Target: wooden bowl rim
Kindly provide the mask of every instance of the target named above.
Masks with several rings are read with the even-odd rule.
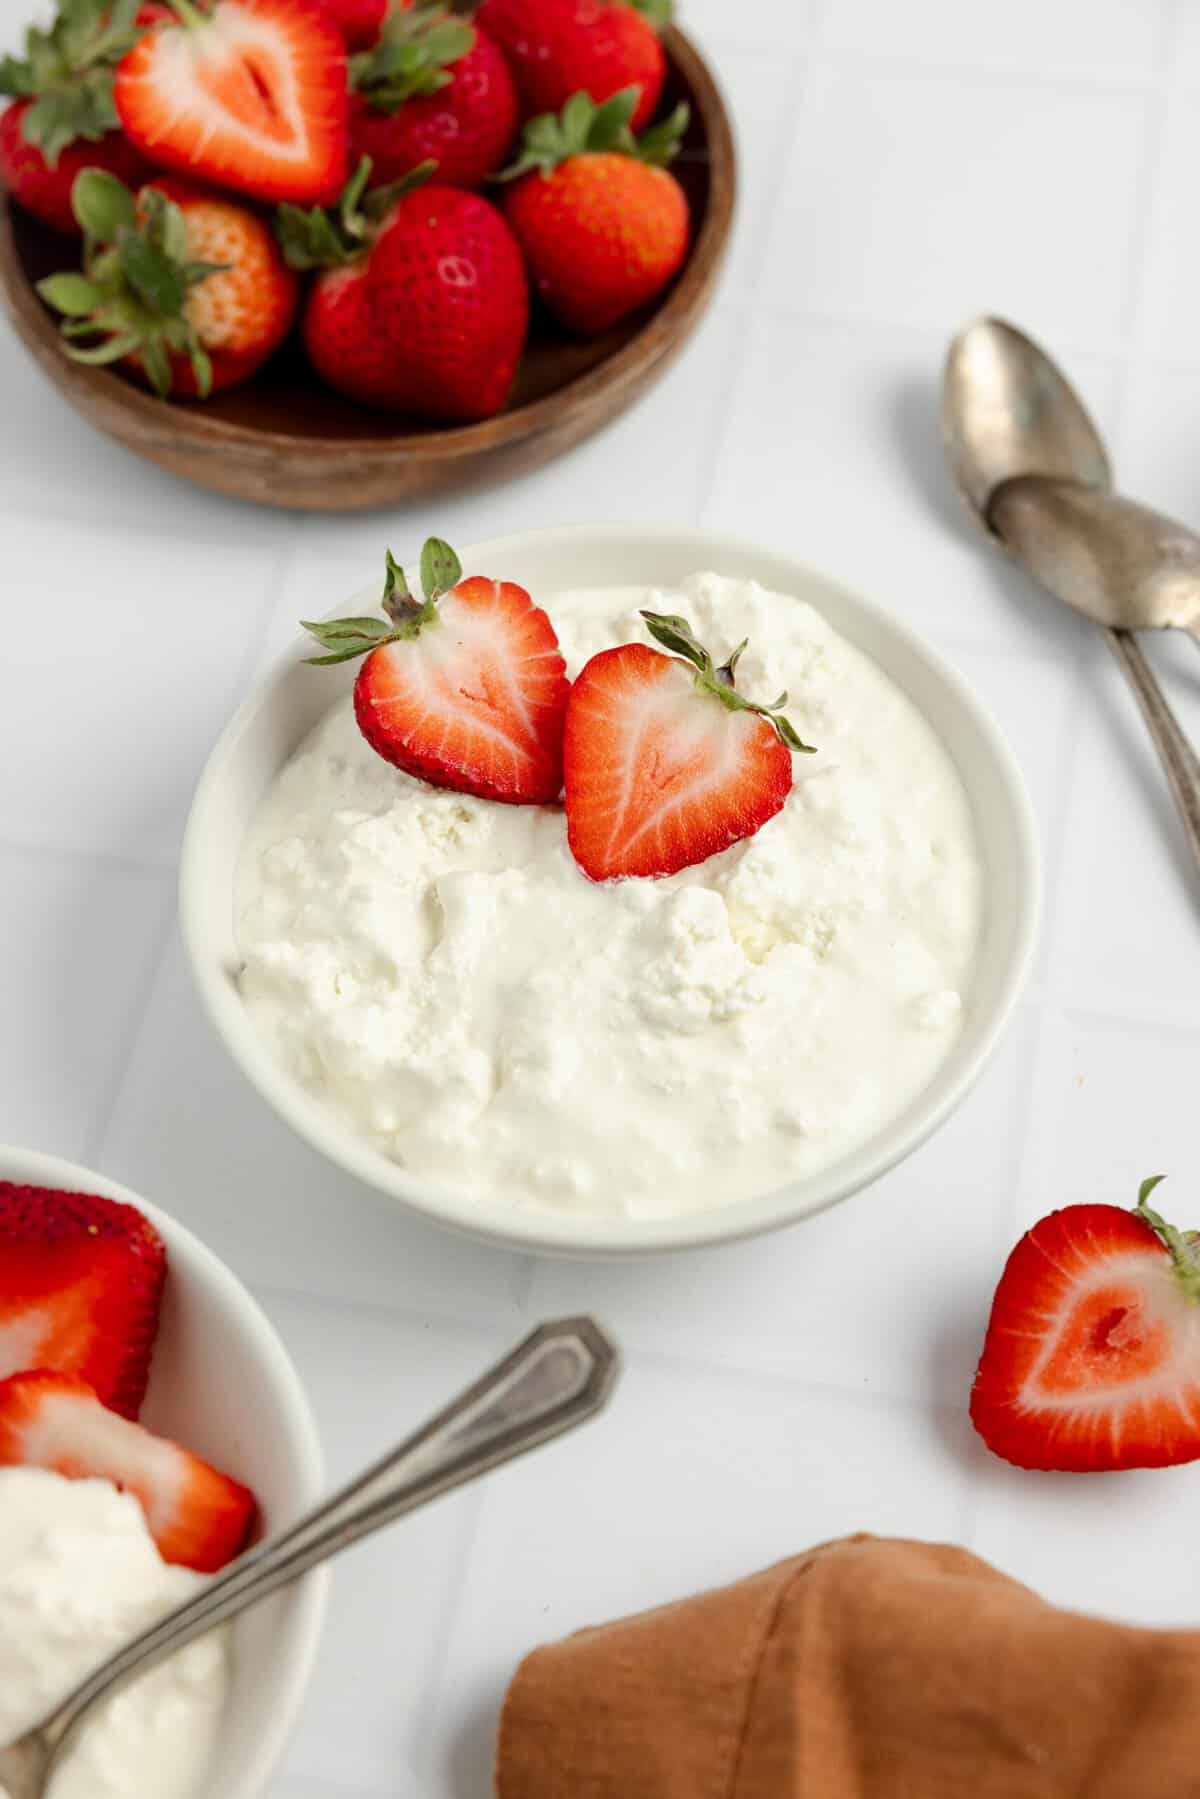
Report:
[[[673,25],[662,34],[668,57],[690,90],[708,140],[710,187],[705,215],[679,279],[666,298],[630,340],[594,366],[540,398],[480,422],[428,431],[353,438],[345,435],[299,434],[208,417],[192,406],[170,406],[106,370],[70,363],[62,354],[59,332],[26,276],[16,252],[9,196],[0,195],[0,291],[7,299],[21,335],[60,358],[74,385],[103,392],[106,401],[132,412],[151,433],[168,427],[175,440],[211,450],[222,445],[239,453],[303,451],[315,455],[353,450],[382,464],[407,461],[417,454],[425,461],[454,461],[519,443],[556,419],[566,402],[583,404],[655,362],[676,325],[684,327],[722,257],[731,231],[737,188],[736,146],[730,117],[716,77],[692,39]]]

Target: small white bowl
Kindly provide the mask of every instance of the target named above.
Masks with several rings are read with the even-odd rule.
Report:
[[[422,1181],[355,1135],[277,1064],[255,1029],[238,993],[239,956],[233,902],[237,862],[249,824],[278,773],[306,735],[356,676],[353,663],[312,676],[298,647],[282,659],[236,713],[215,748],[197,788],[184,843],[181,872],[181,925],[199,991],[216,1031],[247,1078],[292,1128],[335,1163],[384,1195],[440,1223],[483,1238],[546,1253],[619,1257],[690,1248],[743,1237],[795,1222],[851,1195],[911,1153],[963,1100],[1000,1038],[1029,968],[1039,911],[1039,870],[1034,826],[1022,777],[1002,735],[960,678],[902,622],[785,554],[704,532],[644,527],[575,527],[497,539],[464,552],[466,567],[499,570],[537,595],[582,585],[674,585],[701,569],[758,582],[768,589],[808,601],[905,691],[934,728],[958,767],[973,810],[984,867],[987,917],[963,1035],[937,1076],[908,1109],[858,1149],[825,1170],[744,1203],[654,1222],[582,1217],[488,1203]]]
[[[168,1277],[143,1422],[213,1462],[253,1489],[260,1501],[260,1533],[269,1536],[313,1507],[324,1490],[323,1461],[313,1414],[296,1372],[269,1320],[227,1267],[178,1222],[128,1189],[79,1165],[39,1153],[0,1145],[0,1180],[91,1193],[136,1206],[161,1232],[168,1254]],[[309,1683],[324,1616],[327,1582],[324,1570],[319,1570],[242,1616],[233,1627],[233,1680],[224,1729],[204,1791],[227,1799],[258,1799],[282,1756]]]

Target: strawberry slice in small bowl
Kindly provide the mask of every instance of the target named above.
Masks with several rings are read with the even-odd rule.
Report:
[[[572,687],[564,737],[565,798],[569,845],[582,872],[594,881],[668,875],[703,861],[755,833],[783,808],[793,784],[792,752],[812,753],[782,712],[787,693],[768,706],[751,701],[736,690],[736,670],[745,642],[719,668],[682,617],[642,612],[650,633],[670,654],[636,642],[601,652],[586,664]]]
[[[167,1270],[166,1250],[160,1233],[138,1209],[94,1194],[0,1181],[0,1379],[37,1366],[87,1381],[106,1404],[129,1419],[137,1418],[146,1392]]]
[[[303,624],[326,652],[309,660],[319,667],[365,657],[354,687],[354,709],[363,736],[383,759],[431,784],[511,804],[546,804],[558,799],[562,786],[562,740],[570,688],[556,634],[547,614],[516,584],[480,576],[465,578],[457,554],[441,539],[428,539],[421,557],[422,600],[411,594],[404,572],[388,552],[382,619],[369,616]]]
[[[1010,1256],[997,1288],[970,1403],[971,1420],[993,1453],[1020,1467],[1047,1471],[1094,1472],[1166,1466],[1200,1459],[1200,1233],[1177,1231],[1146,1203],[1162,1176],[1143,1182],[1133,1211],[1107,1204],[1077,1204],[1053,1212],[1027,1232]]]
[[[251,1491],[177,1444],[158,1436],[104,1407],[87,1383],[51,1371],[34,1370],[0,1381],[0,1467],[32,1467],[45,1469],[71,1479],[105,1479],[138,1498],[162,1560],[212,1574],[234,1559],[245,1546],[256,1515],[256,1501]]]

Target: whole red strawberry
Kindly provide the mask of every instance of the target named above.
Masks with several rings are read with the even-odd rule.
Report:
[[[436,2],[389,15],[377,48],[353,59],[350,134],[352,163],[366,155],[372,159],[372,182],[387,185],[428,159],[436,163],[436,180],[450,186],[475,187],[486,181],[503,163],[518,129],[517,93],[503,54],[481,29],[452,14]]]
[[[158,165],[266,201],[331,203],[343,186],[347,171],[347,61],[341,32],[318,7],[303,0],[215,0],[202,12],[188,0],[174,0],[174,12],[145,31],[117,65],[113,98],[126,136]]]
[[[304,342],[315,368],[331,386],[369,405],[453,423],[481,419],[500,411],[508,397],[527,332],[529,301],[525,271],[516,241],[500,213],[480,196],[442,185],[424,185],[433,165],[422,165],[406,182],[365,192],[371,164],[364,158],[336,213],[280,207],[276,229],[291,267],[321,269],[310,291],[303,318]]]
[[[735,690],[736,666],[745,644],[719,669],[682,617],[642,612],[651,634],[671,655],[635,642],[596,654],[585,666],[571,689],[564,738],[565,803],[569,846],[583,873],[596,882],[632,876],[664,876],[703,861],[756,831],[783,808],[793,783],[792,752],[809,750],[779,709],[787,703],[786,692],[769,707],[750,702]]]
[[[600,103],[627,87],[637,87],[638,97],[632,121],[635,131],[649,123],[658,108],[666,73],[666,62],[656,29],[670,21],[671,0],[547,0],[483,0],[475,18],[500,44],[512,64],[526,115],[560,111],[572,94],[583,91]]]
[[[0,1182],[0,1380],[35,1367],[86,1380],[108,1406],[135,1419],[145,1394],[166,1272],[166,1251],[157,1229],[135,1208],[94,1195]]]
[[[80,175],[74,194],[77,216],[89,239],[84,272],[56,274],[37,284],[44,301],[66,316],[67,354],[89,364],[121,361],[161,395],[204,396],[247,380],[284,340],[294,315],[299,282],[285,264],[266,223],[230,197],[204,191],[169,176],[159,176],[135,197],[113,177],[92,169]]]
[[[480,576],[464,579],[459,559],[444,540],[429,539],[420,558],[424,601],[412,596],[403,572],[388,552],[382,620],[360,617],[305,625],[327,653],[310,660],[319,667],[365,656],[353,690],[357,722],[369,745],[388,762],[432,784],[511,804],[551,803],[562,787],[562,738],[569,691],[564,662],[551,621],[521,586]]]
[[[506,175],[505,212],[525,255],[535,290],[553,313],[572,329],[591,334],[604,331],[658,295],[683,265],[689,244],[690,222],[686,198],[680,185],[663,165],[675,155],[689,116],[683,105],[667,120],[635,140],[630,125],[636,95],[629,89],[597,107],[584,93],[573,96],[557,119],[548,116],[530,122],[520,158]]]
[[[86,167],[106,168],[126,182],[137,183],[150,171],[145,158],[121,136],[113,95],[113,68],[138,37],[137,0],[119,0],[104,13],[88,0],[64,0],[49,31],[31,28],[26,33],[26,56],[0,58],[0,93],[15,98],[0,114],[0,181],[27,210],[60,232],[77,236],[80,232],[71,207],[71,191],[76,176]]]
[[[1083,1472],[1162,1466],[1200,1459],[1200,1236],[1175,1230],[1146,1204],[1158,1180],[1143,1182],[1135,1211],[1104,1204],[1077,1204],[1054,1212],[1034,1226],[1013,1250],[997,1288],[970,1403],[971,1420],[990,1449],[1023,1468]]]

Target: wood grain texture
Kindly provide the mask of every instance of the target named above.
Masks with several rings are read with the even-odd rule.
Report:
[[[366,510],[463,486],[488,484],[546,462],[601,428],[638,399],[679,354],[708,307],[728,242],[736,195],[736,157],[730,121],[717,84],[699,52],[674,28],[663,34],[670,67],[665,104],[689,100],[693,118],[675,171],[686,190],[694,229],[691,253],[675,284],[653,306],[596,340],[574,339],[536,309],[534,327],[507,411],[480,424],[447,428],[422,425],[361,407],[322,385],[291,343],[249,385],[204,403],[163,403],[115,370],[79,366],[63,355],[56,321],[35,293],[33,282],[71,263],[71,245],[4,200],[0,204],[0,295],[17,332],[47,375],[89,423],[176,475],[242,500],[304,511],[346,512]]]

